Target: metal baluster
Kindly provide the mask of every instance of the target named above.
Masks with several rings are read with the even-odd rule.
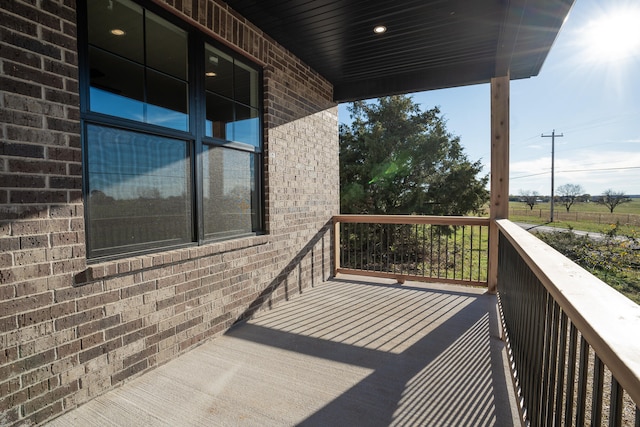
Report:
[[[372,257],[371,250],[371,233],[372,229],[374,226],[374,224],[368,224],[366,228],[366,236],[365,234],[366,242],[366,248],[367,246],[366,255],[366,268],[367,270],[371,270]]]
[[[570,323],[570,330],[569,344],[568,357],[568,363],[566,401],[564,424],[568,426],[572,425],[574,405],[573,402],[575,391],[576,360],[577,352],[577,329],[573,323]]]
[[[622,418],[623,402],[623,390],[621,386],[618,382],[615,377],[612,376],[611,386],[611,390],[609,418],[609,427],[617,427],[621,425]]]
[[[545,418],[548,425],[551,425],[553,421],[553,417],[555,400],[555,390],[558,349],[559,306],[551,297],[548,297],[550,313],[549,315],[551,331],[550,344],[549,351],[547,352],[549,361],[548,366],[548,371],[546,375],[547,381],[546,396],[544,400],[546,404],[546,414]]]
[[[445,263],[444,265],[445,269],[444,273],[444,277],[447,278],[449,274],[449,243],[450,237],[448,227],[447,228],[445,234]],[[443,228],[446,226],[440,226]]]
[[[481,252],[482,251],[478,250],[478,280],[480,280],[482,276],[481,275]],[[479,226],[480,233],[479,238],[479,245],[481,245],[482,241],[482,226]]]
[[[430,248],[429,269],[429,277],[433,277],[433,240],[434,226],[430,225]]]
[[[544,347],[544,319],[546,312],[546,294],[536,278],[532,273],[533,279],[530,284],[533,288],[535,302],[534,321],[534,326],[536,330],[534,334],[535,338],[533,355],[534,359],[534,369],[532,377],[532,381],[534,388],[532,399],[533,403],[532,408],[532,425],[541,425],[541,408],[542,404],[541,395],[543,383],[542,382],[544,355],[541,351]]]
[[[363,223],[359,223],[357,229],[358,227],[359,232],[358,237],[359,245],[358,249],[360,254],[360,269],[364,269],[363,250],[363,230],[365,226],[365,224]]]
[[[591,426],[600,426],[602,418],[603,396],[603,387],[604,365],[596,353],[594,363],[594,377],[592,397],[592,405]]]
[[[587,377],[588,373],[589,349],[586,340],[581,335],[580,344],[580,354],[578,384],[578,390],[576,414],[576,426],[584,426],[586,406]]]
[[[560,317],[560,333],[559,356],[557,374],[557,379],[555,391],[556,397],[555,410],[554,425],[561,426],[563,402],[563,391],[565,383],[565,368],[567,348],[567,335],[568,319],[565,312],[561,310]]]
[[[434,226],[435,230],[437,243],[437,247],[436,252],[437,260],[435,264],[436,268],[436,270],[434,274],[434,277],[440,277],[442,251],[441,247],[442,243],[441,229],[440,226],[436,225]]]
[[[426,225],[422,223],[422,237],[423,241],[422,248],[423,246],[422,253],[422,257],[421,255],[422,261],[422,274],[424,278],[426,271],[425,261],[426,259]]]
[[[465,248],[466,244],[465,237],[465,230],[468,226],[462,226],[462,236],[461,257],[461,272],[460,276],[463,281],[464,279],[464,275],[465,259],[464,254],[465,256]]]
[[[350,236],[349,237],[350,229],[350,224],[345,222],[343,230],[345,232],[340,234],[342,235],[344,240],[346,257],[345,261],[346,261],[344,265],[349,268],[353,267],[350,264],[351,257],[351,253]]]

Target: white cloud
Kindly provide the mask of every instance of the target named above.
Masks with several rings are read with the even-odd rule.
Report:
[[[555,168],[554,187],[568,183],[581,185],[587,193],[599,194],[609,188],[629,194],[640,194],[640,152],[630,151],[577,151],[573,152],[571,157],[555,158]],[[510,185],[512,194],[519,189],[538,191],[542,194],[549,194],[551,187],[551,160],[549,156],[510,163]]]

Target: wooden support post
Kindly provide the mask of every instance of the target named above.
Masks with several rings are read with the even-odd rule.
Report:
[[[490,235],[488,269],[488,289],[490,293],[496,293],[498,284],[498,241],[499,233],[496,219],[508,219],[509,207],[509,100],[510,77],[508,75],[501,77],[496,77],[491,79],[491,148],[490,221]]]

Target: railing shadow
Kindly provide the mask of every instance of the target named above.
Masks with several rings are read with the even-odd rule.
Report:
[[[329,235],[330,239],[330,250],[334,244],[334,239],[331,232],[332,226],[332,222],[328,220],[322,227],[296,255],[291,260],[248,306],[241,315],[237,317],[235,323],[237,323],[250,318],[266,304],[271,308],[273,303],[281,299],[288,300],[290,292],[289,287],[289,278],[291,273],[298,269],[298,274],[297,293],[302,293],[305,287],[302,281],[302,268],[301,261],[310,255],[311,280],[310,287],[315,287],[315,269],[320,268],[322,272],[326,271],[328,266],[329,271],[333,271],[333,261],[330,255],[328,261],[325,256],[326,251],[325,242],[325,236]],[[315,247],[320,243],[321,259],[321,264],[319,267],[315,265]],[[284,292],[282,297],[275,298],[272,296],[282,287]],[[323,281],[330,277],[323,275]]]
[[[499,337],[494,296],[391,285],[383,285],[343,280],[333,281],[287,306],[227,331],[229,336],[321,359],[368,369],[371,373],[350,386],[346,390],[300,422],[300,426],[353,425],[379,426],[402,425],[511,426],[514,422],[503,358],[503,344]],[[295,381],[306,381],[299,373]]]

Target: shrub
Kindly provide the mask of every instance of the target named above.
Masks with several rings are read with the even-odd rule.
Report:
[[[635,229],[621,235],[619,224],[611,224],[609,228],[599,235],[578,235],[572,229],[550,232],[539,232],[535,234],[539,238],[635,302],[640,304],[640,237]]]

